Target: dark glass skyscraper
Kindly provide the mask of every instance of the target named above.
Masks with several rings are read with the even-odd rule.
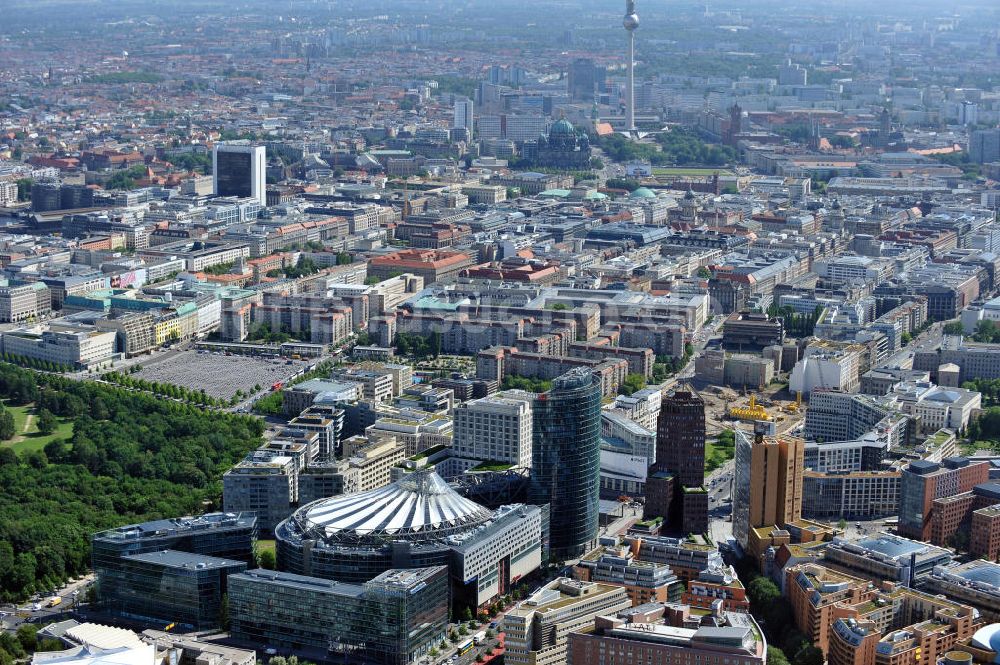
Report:
[[[601,392],[599,380],[589,369],[577,368],[555,379],[549,392],[538,395],[533,404],[533,450],[530,499],[535,504],[550,504],[550,549],[553,556],[560,559],[576,558],[595,546],[598,533],[600,466],[600,418]]]
[[[216,196],[233,196],[243,198],[256,198],[262,206],[266,205],[266,151],[264,146],[252,145],[246,142],[216,144],[213,153],[213,180],[214,192]]]
[[[584,58],[577,58],[570,65],[568,75],[568,92],[572,100],[593,103],[595,98],[595,91],[597,87],[597,69],[593,60]]]
[[[704,479],[705,443],[705,405],[700,396],[693,392],[679,390],[663,398],[657,423],[656,468],[673,472],[680,485],[691,487],[703,485]]]
[[[702,488],[704,481],[705,443],[705,403],[698,394],[688,390],[678,390],[663,398],[657,424],[656,461],[649,471],[646,487],[646,500],[644,513],[647,518],[658,516],[668,519],[668,528],[686,533],[703,533],[707,527],[708,496]]]

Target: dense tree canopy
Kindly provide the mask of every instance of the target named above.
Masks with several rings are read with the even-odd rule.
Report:
[[[983,320],[978,322],[975,332],[972,336],[974,341],[982,343],[1000,343],[1000,329],[993,320]]]
[[[0,396],[15,404],[33,404],[58,416],[73,419],[73,433],[70,439],[54,439],[43,450],[15,455],[9,447],[0,447],[0,595],[0,600],[17,600],[59,584],[68,577],[84,573],[89,568],[89,537],[94,531],[142,520],[199,513],[220,506],[222,472],[260,444],[264,424],[256,418],[201,411],[196,407],[104,385],[80,382],[0,364]]]

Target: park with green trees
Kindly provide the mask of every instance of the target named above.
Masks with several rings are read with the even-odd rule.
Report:
[[[823,651],[812,644],[811,640],[796,627],[791,605],[774,582],[768,578],[758,574],[747,560],[743,560],[739,568],[739,577],[746,584],[747,594],[751,604],[751,613],[765,632],[768,644],[767,665],[823,665],[825,659]]]
[[[33,405],[47,422],[62,419],[72,424],[64,436],[52,438],[43,448],[18,451],[0,444],[0,557],[0,602],[20,601],[39,591],[54,588],[88,570],[90,561],[89,537],[96,531],[133,522],[200,513],[221,508],[221,475],[262,441],[263,421],[252,417],[205,410],[188,404],[106,384],[83,382],[0,363],[0,397],[8,409]]]
[[[656,166],[723,166],[738,161],[735,149],[726,145],[709,143],[700,138],[695,131],[682,128],[675,128],[658,134],[655,138],[656,143],[635,142],[620,134],[611,134],[598,138],[597,143],[602,150],[616,162],[625,162],[639,160],[647,161]]]

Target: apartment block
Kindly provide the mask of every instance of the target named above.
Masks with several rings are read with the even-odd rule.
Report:
[[[648,536],[629,533],[625,540],[638,560],[667,564],[681,581],[688,584],[706,570],[724,567],[724,562],[717,548],[709,545],[689,542],[684,539],[660,536]]]
[[[690,581],[682,597],[682,602],[694,608],[712,610],[716,602],[721,600],[723,609],[729,611],[738,611],[749,612],[750,605],[745,588],[739,579],[734,568],[729,566],[704,569],[696,578]]]
[[[392,400],[394,392],[394,382],[392,373],[372,370],[349,368],[351,369],[336,370],[331,373],[331,379],[336,381],[361,384],[362,390],[362,398],[379,402],[387,402]]]
[[[853,577],[813,564],[799,564],[786,569],[785,595],[792,607],[793,617],[799,630],[803,632],[812,644],[825,652],[829,649],[831,628],[838,615],[838,608],[844,604],[855,605],[874,598],[875,592],[867,580]]]

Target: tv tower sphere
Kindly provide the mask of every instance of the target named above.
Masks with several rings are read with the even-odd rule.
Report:
[[[625,15],[623,19],[623,27],[630,32],[636,30],[639,25],[639,19],[635,11],[635,4],[634,0],[626,0],[626,8]]]

